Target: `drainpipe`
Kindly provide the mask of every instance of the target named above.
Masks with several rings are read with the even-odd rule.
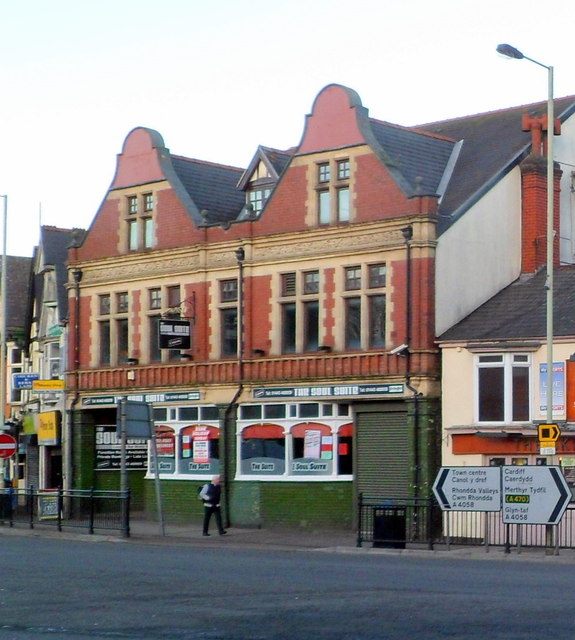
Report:
[[[74,303],[74,364],[75,390],[68,414],[68,418],[66,422],[66,437],[67,449],[65,457],[65,475],[67,488],[72,489],[72,473],[73,469],[72,462],[73,449],[72,444],[72,436],[73,430],[72,425],[74,418],[76,406],[79,400],[79,390],[80,344],[80,283],[84,274],[81,269],[77,268],[72,271],[74,283],[74,294],[75,298]]]
[[[230,483],[229,479],[231,475],[230,469],[231,463],[230,457],[231,445],[230,440],[232,436],[230,424],[230,417],[238,399],[243,391],[244,371],[244,268],[245,252],[244,248],[240,246],[234,251],[238,266],[238,305],[237,328],[237,351],[238,373],[238,387],[233,397],[228,404],[225,410],[224,417],[224,450],[223,454],[224,458],[224,483],[223,481],[226,527],[230,527]]]
[[[416,498],[420,488],[420,453],[419,449],[420,445],[419,430],[419,403],[418,401],[422,394],[411,384],[411,351],[410,347],[412,338],[411,331],[412,322],[411,303],[412,275],[411,242],[413,235],[413,227],[410,225],[401,229],[406,245],[406,307],[405,320],[406,326],[405,339],[405,343],[408,347],[405,352],[406,362],[406,386],[413,394],[414,409],[413,418],[414,425],[413,430],[414,466],[413,482],[415,495]]]

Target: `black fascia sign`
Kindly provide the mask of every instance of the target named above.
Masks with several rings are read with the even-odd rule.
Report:
[[[158,328],[159,332],[158,340],[160,349],[177,350],[189,350],[191,345],[190,332],[190,324],[189,320],[160,319]]]

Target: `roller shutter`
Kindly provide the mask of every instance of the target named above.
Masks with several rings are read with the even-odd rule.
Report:
[[[383,497],[405,497],[409,496],[410,473],[409,432],[406,411],[395,411],[393,412],[356,412],[357,429],[356,442],[357,451],[356,466],[356,478],[357,490],[366,496]]]

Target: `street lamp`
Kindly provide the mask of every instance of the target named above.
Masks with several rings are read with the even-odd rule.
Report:
[[[544,64],[525,55],[514,47],[508,44],[499,44],[496,49],[498,53],[514,59],[526,59],[548,70],[547,126],[547,243],[546,266],[546,306],[547,350],[546,401],[547,407],[546,420],[549,425],[553,422],[553,279],[554,214],[554,172],[553,149],[554,127],[553,78],[553,67]]]

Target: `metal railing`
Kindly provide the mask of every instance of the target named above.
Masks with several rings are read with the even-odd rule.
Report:
[[[100,531],[120,531],[125,538],[130,536],[130,491],[78,490],[39,490],[31,487],[27,489],[6,489],[0,495],[0,524],[7,524],[12,527],[16,525],[25,525],[32,529],[39,526],[55,527],[59,532],[69,527],[86,529],[90,534]]]
[[[508,552],[513,548],[549,548],[548,525],[540,524],[507,524],[502,522],[501,512],[463,511],[442,511],[434,498],[416,498],[376,497],[360,494],[358,505],[358,525],[357,546],[361,547],[365,543],[372,543],[374,547],[404,548],[408,545],[425,545],[429,550],[440,544],[449,550],[453,546],[483,546],[487,549],[491,546],[504,547]],[[552,547],[557,554],[560,549],[575,549],[575,504],[571,503],[568,507],[560,522],[552,527]]]

